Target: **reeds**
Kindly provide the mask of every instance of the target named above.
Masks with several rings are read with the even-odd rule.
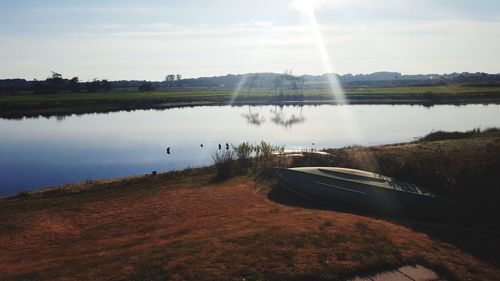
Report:
[[[218,151],[212,154],[213,165],[216,167],[216,180],[223,180],[235,175],[253,175],[260,179],[267,179],[272,177],[272,168],[276,166],[283,166],[284,162],[283,157],[284,151],[284,147],[274,146],[262,140],[259,144],[251,144],[247,142],[244,142],[229,149],[224,151]]]
[[[229,178],[233,176],[235,167],[234,159],[235,161],[234,152],[230,150],[219,150],[212,154],[213,165],[214,165],[216,169],[216,173],[215,180],[224,180]]]

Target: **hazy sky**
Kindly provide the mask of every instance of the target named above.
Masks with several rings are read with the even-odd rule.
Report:
[[[317,40],[304,11],[313,6],[327,52],[335,71],[339,73],[368,73],[382,70],[406,73],[435,73],[471,71],[500,72],[500,0],[324,0],[309,1],[299,0],[254,0],[250,1],[218,0],[203,1],[187,0],[144,1],[62,0],[0,0],[0,78],[46,78],[52,70],[62,73],[65,77],[79,76],[81,80],[96,78],[162,80],[167,73],[179,73],[186,77],[209,76],[251,72],[281,72],[285,69],[291,69],[297,74],[321,74],[327,72],[319,52]]]

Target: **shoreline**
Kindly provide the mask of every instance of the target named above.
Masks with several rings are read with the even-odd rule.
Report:
[[[0,109],[0,118],[7,119],[15,119],[45,117],[66,116],[99,113],[106,113],[123,111],[146,110],[157,110],[177,108],[208,106],[264,106],[268,105],[281,106],[300,106],[311,105],[315,106],[326,105],[344,105],[334,101],[324,99],[300,100],[237,100],[232,102],[224,101],[185,101],[161,103],[150,103],[124,104],[116,103],[87,106],[75,106],[40,108],[36,108]],[[500,104],[500,95],[493,97],[441,97],[429,99],[430,98],[407,97],[403,98],[399,97],[375,97],[367,98],[349,97],[347,105],[414,105],[430,107],[437,105],[453,105],[458,106],[472,104]]]
[[[139,174],[120,177],[110,178],[92,179],[85,181],[75,182],[58,185],[21,190],[12,194],[0,195],[0,203],[4,200],[14,200],[23,197],[41,197],[59,194],[69,194],[83,192],[93,190],[97,187],[110,186],[118,184],[124,185],[139,181],[150,179],[156,177],[151,174]],[[158,171],[157,175],[165,177],[172,175],[181,174],[188,171],[196,173],[200,172],[204,173],[209,172],[215,173],[215,168],[212,164],[207,166],[193,167],[187,167],[182,169],[176,170]],[[414,144],[411,142],[399,142],[397,143],[390,143],[368,146],[360,146],[360,148],[367,149],[382,149],[388,147],[406,146]],[[331,148],[325,148],[320,151],[327,155],[329,151],[339,151],[351,149],[348,145],[347,147]],[[285,156],[292,157],[297,157],[297,152],[293,152],[288,155],[285,152]],[[301,158],[305,154],[311,153],[306,150],[299,153]]]
[[[38,196],[39,195],[43,196],[51,194],[66,193],[76,193],[91,190],[97,186],[104,186],[120,184],[127,184],[152,178],[159,176],[167,177],[171,175],[175,175],[182,174],[186,172],[193,173],[215,173],[216,168],[211,165],[196,167],[188,167],[180,169],[158,171],[158,175],[146,174],[139,174],[113,178],[92,179],[85,181],[68,183],[59,185],[36,188],[28,190],[21,190],[14,194],[0,195],[0,202],[3,200],[10,200],[19,197],[20,193],[25,194]],[[428,151],[432,151],[431,147],[440,142],[444,143],[470,141],[477,139],[495,144],[500,142],[500,136],[495,133],[491,136],[465,137],[456,139],[452,138],[432,141],[418,140],[414,141],[390,143],[381,144],[366,146],[349,146],[334,148],[324,148],[316,152],[310,152],[306,150],[300,152],[298,156],[297,152],[285,153],[284,156],[291,159],[295,157],[302,158],[306,155],[312,155],[316,154],[320,157],[325,156],[331,156],[335,154],[349,152],[347,151],[365,150],[364,155],[367,151],[390,150],[401,150],[410,149],[415,146],[419,146]]]

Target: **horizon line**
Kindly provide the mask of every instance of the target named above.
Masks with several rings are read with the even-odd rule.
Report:
[[[496,75],[500,75],[500,72],[493,73],[489,72],[477,71],[473,72],[469,71],[458,71],[439,73],[404,73],[396,71],[391,71],[382,70],[373,72],[365,73],[344,73],[342,74],[333,72],[329,73],[317,74],[294,74],[298,77],[309,76],[319,76],[332,75],[343,76],[350,75],[354,76],[369,75],[380,73],[396,73],[402,76],[436,75],[441,76],[445,75],[458,74],[479,74]],[[275,74],[279,75],[284,73],[282,72],[275,72],[264,71],[260,72],[234,73],[229,73],[222,75],[205,76],[191,77],[183,77],[182,80],[193,79],[213,78],[229,76],[240,76],[262,74]],[[119,81],[139,81],[158,82],[162,82],[166,80],[160,80],[130,79],[112,79],[101,77],[95,77],[91,79],[83,80],[81,81],[92,81],[92,79],[100,80]],[[15,77],[13,78],[0,78],[0,81],[5,80],[17,80],[36,81],[34,80],[42,81],[41,79],[33,78],[27,78]],[[80,76],[69,75],[67,76],[61,73],[65,79],[70,79],[74,77],[80,78]],[[164,76],[170,74],[183,74],[179,73],[169,73]],[[50,72],[47,77],[50,78]],[[59,73],[59,72],[52,71],[52,72]]]

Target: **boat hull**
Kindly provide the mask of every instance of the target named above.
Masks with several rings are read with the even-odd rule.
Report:
[[[275,169],[275,173],[280,184],[292,191],[308,198],[325,202],[333,207],[354,208],[359,210],[380,212],[387,215],[421,217],[442,217],[447,215],[450,209],[450,202],[437,197],[416,187],[379,175],[358,170],[321,167],[291,169],[279,168]]]

